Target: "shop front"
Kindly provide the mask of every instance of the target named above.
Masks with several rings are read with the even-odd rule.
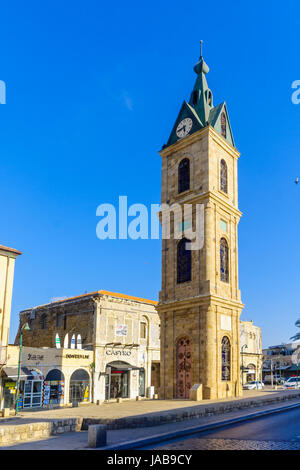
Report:
[[[106,365],[105,382],[105,399],[130,398],[130,383],[132,382],[132,378],[137,376],[135,375],[139,372],[139,390],[142,394],[139,396],[145,396],[145,372],[143,368],[133,366],[128,363],[120,361],[114,361]]]
[[[82,402],[86,403],[90,401],[90,381],[89,374],[83,369],[79,369],[74,371],[70,378],[69,399],[70,403],[78,402]]]
[[[38,370],[31,370],[24,366],[22,366],[20,370],[19,381],[19,396],[18,400],[19,408],[36,408],[42,406],[43,390],[43,376]],[[2,391],[3,389],[1,407],[4,408],[14,409],[16,405],[18,373],[18,367],[4,367],[2,371]]]
[[[45,406],[50,405],[59,405],[64,404],[64,393],[65,381],[64,374],[58,369],[53,369],[47,373],[44,384],[44,401],[43,403]]]

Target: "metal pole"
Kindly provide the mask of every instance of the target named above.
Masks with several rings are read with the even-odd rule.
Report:
[[[244,371],[243,356],[243,349],[242,352],[242,388],[244,384]]]
[[[21,364],[21,360],[22,342],[23,332],[23,328],[21,328],[20,335],[20,342],[19,355],[18,372],[17,384],[16,399],[16,415],[18,414],[18,410],[19,404],[18,406],[19,392],[20,374]]]
[[[271,359],[271,386],[273,389],[273,363]]]

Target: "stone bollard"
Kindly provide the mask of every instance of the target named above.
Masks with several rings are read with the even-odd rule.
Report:
[[[154,394],[153,397],[153,399],[157,400],[158,398],[158,394]]]
[[[107,442],[107,426],[105,425],[89,425],[88,430],[88,447],[95,448],[99,447],[106,446]]]
[[[2,417],[6,418],[10,416],[10,409],[8,408],[4,408],[2,411]]]
[[[117,403],[122,403],[123,399],[120,397],[118,398],[117,399]]]
[[[141,400],[141,396],[136,396],[136,401],[140,401]]]

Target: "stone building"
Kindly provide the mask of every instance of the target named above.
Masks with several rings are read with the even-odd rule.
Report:
[[[261,328],[253,324],[253,321],[240,321],[240,340],[241,362],[241,366],[242,384],[252,381],[257,380],[262,381],[262,362],[263,364],[262,356],[262,343]]]
[[[6,350],[8,343],[10,322],[11,308],[14,273],[15,260],[21,253],[20,251],[0,245],[0,366],[6,363]]]
[[[15,260],[21,253],[20,251],[0,245],[0,409],[2,409],[3,394],[4,394],[3,382],[1,378],[3,368],[7,362],[7,357],[11,309],[11,308],[14,274]]]
[[[107,399],[126,398],[134,398],[138,396],[146,396],[147,392],[157,393],[159,389],[160,331],[160,320],[155,308],[156,302],[131,296],[101,290],[87,294],[54,302],[25,310],[20,313],[20,325],[15,344],[19,343],[20,328],[28,321],[30,331],[23,330],[23,346],[34,348],[55,348],[56,358],[69,356],[72,349],[74,355],[88,354],[90,362],[89,367],[89,386],[90,392],[88,400],[95,402]],[[71,377],[65,369],[66,361],[62,364],[57,359],[51,365],[53,369],[60,371],[64,379],[65,394],[64,403],[71,401],[73,393],[69,383]],[[45,380],[45,372],[49,373],[49,369],[41,369]],[[78,401],[83,401],[81,396],[78,391]],[[55,353],[47,351],[47,355]],[[78,368],[82,368],[78,360]]]
[[[264,383],[271,383],[273,374],[273,382],[276,383],[278,378],[287,379],[292,376],[296,376],[300,375],[300,363],[298,363],[298,359],[300,356],[300,341],[293,341],[295,342],[284,343],[277,345],[270,346],[262,350],[263,356],[263,367],[262,371]]]
[[[168,141],[160,152],[162,160],[162,177],[161,202],[170,206],[176,204],[182,209],[184,204],[189,204],[192,209],[192,216],[179,224],[175,214],[171,222],[169,238],[162,241],[162,285],[157,308],[161,318],[161,398],[188,398],[191,387],[196,384],[202,384],[203,399],[212,399],[241,395],[240,371],[239,318],[243,307],[238,281],[238,240],[237,229],[241,214],[238,208],[237,162],[239,155],[234,143],[226,104],[222,103],[214,108],[212,92],[208,87],[206,77],[209,70],[202,56],[194,67],[197,77],[189,103],[184,101]],[[203,229],[204,245],[190,251],[187,244],[192,239],[191,230],[198,233]],[[203,214],[204,224],[196,228],[196,213]],[[175,228],[181,232],[179,238],[175,239]],[[165,230],[162,209],[161,216],[163,230]]]
[[[60,348],[38,347],[32,347],[24,346],[21,351],[21,362],[19,391],[19,408],[37,408],[58,405],[65,405],[71,402],[76,401],[86,403],[91,402],[91,389],[93,385],[93,370],[92,365],[94,361],[94,352],[89,350],[80,350]],[[18,376],[18,365],[20,349],[19,346],[8,345],[7,352],[7,361],[5,366],[2,371],[3,392],[2,399],[2,408],[7,408],[14,409],[15,405],[15,394]]]

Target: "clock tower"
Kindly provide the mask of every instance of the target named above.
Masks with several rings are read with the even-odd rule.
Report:
[[[160,152],[162,160],[162,181],[161,202],[172,207],[173,203],[182,208],[187,203],[192,209],[192,217],[180,224],[180,236],[174,236],[178,224],[175,217],[171,220],[169,237],[162,240],[162,285],[157,309],[161,319],[161,378],[160,397],[164,399],[189,398],[191,388],[197,384],[201,384],[203,400],[238,396],[242,395],[239,344],[239,318],[243,307],[238,282],[238,225],[241,215],[238,206],[237,165],[239,154],[235,146],[225,101],[214,107],[212,91],[208,87],[206,77],[209,69],[201,54],[200,58],[194,68],[197,77],[189,102],[183,102],[167,143]],[[196,249],[191,249],[190,237],[187,228],[203,232],[203,243]],[[199,228],[194,219],[196,207],[202,207],[203,223]]]

